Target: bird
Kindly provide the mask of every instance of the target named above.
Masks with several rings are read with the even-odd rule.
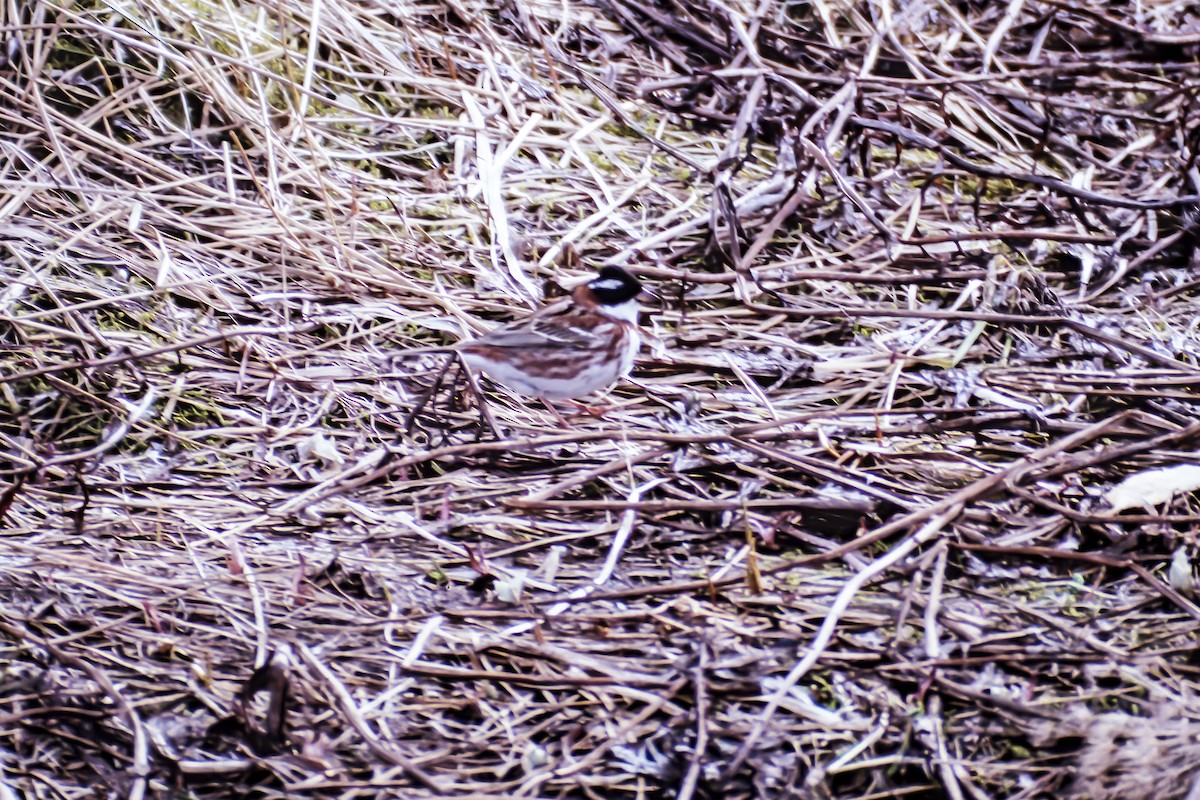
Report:
[[[578,399],[610,386],[630,373],[640,345],[637,298],[643,291],[642,284],[623,268],[610,265],[601,268],[595,278],[575,288],[566,308],[547,307],[525,318],[508,323],[476,339],[460,343],[452,348],[468,367],[523,395],[547,401]]]
[[[551,401],[574,401],[609,387],[631,372],[641,341],[638,326],[638,297],[643,291],[642,283],[620,266],[610,265],[600,268],[595,277],[575,288],[566,304],[557,303],[503,325],[480,337],[447,347],[410,350],[406,353],[453,352],[472,373],[481,373],[521,395],[539,399],[562,421]],[[413,417],[426,404],[423,400],[413,412]]]

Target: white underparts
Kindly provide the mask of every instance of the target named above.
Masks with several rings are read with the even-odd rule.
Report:
[[[636,299],[631,299],[620,304],[614,305],[597,305],[597,310],[613,318],[627,322],[634,326],[638,323],[639,308]]]

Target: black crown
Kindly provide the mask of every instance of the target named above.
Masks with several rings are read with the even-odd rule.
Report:
[[[618,305],[636,297],[642,291],[642,284],[624,269],[616,266],[605,266],[599,270],[598,276],[587,284],[589,288],[595,296],[598,302],[603,305]]]

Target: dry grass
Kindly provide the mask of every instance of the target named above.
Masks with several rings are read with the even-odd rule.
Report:
[[[1197,328],[1198,24],[1191,3],[929,2],[476,2],[33,1],[0,5],[0,348],[0,515],[0,798],[165,797],[1196,798],[1198,609],[1184,568],[1167,580],[1172,552],[1194,555],[1199,511],[1190,490],[1115,517],[1102,495],[1129,474],[1196,460],[1200,338]],[[538,304],[547,280],[567,284],[604,263],[624,263],[659,291],[635,385],[617,388],[608,414],[559,430],[549,413],[491,386],[486,397],[501,438],[482,431],[469,394],[446,391],[406,434],[405,416],[441,365],[405,349],[454,341]]]

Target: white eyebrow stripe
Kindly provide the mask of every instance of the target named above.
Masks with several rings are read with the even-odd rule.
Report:
[[[618,279],[610,278],[598,279],[590,284],[593,291],[598,290],[604,291],[621,289],[625,286],[624,282]]]

